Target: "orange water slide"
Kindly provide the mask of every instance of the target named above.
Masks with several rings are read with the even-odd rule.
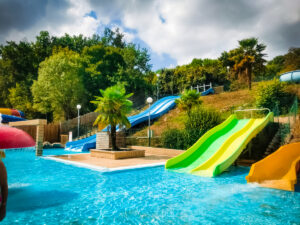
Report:
[[[25,117],[21,115],[25,115],[20,111],[15,109],[4,108],[0,108],[0,112],[1,114],[14,116],[21,117]]]
[[[270,155],[256,163],[252,165],[249,173],[246,177],[247,182],[254,182],[259,183],[260,186],[265,187],[285,190],[290,191],[294,191],[297,183],[297,175],[300,176],[300,142],[282,146],[276,151]]]

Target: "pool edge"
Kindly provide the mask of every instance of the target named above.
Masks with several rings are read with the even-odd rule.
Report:
[[[92,165],[84,163],[76,162],[68,160],[58,158],[53,155],[49,156],[44,156],[40,158],[51,160],[78,167],[85,168],[97,171],[103,173],[114,173],[132,170],[136,170],[150,168],[164,166],[165,164],[165,162],[154,163],[150,164],[141,164],[133,166],[126,166],[114,168],[110,168]]]

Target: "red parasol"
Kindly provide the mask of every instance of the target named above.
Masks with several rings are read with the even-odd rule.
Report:
[[[31,147],[35,146],[35,142],[31,136],[22,130],[15,128],[7,126],[1,126],[0,124],[0,149],[19,148]]]

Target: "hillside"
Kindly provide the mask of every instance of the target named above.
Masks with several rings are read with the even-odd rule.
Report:
[[[256,88],[252,88],[254,89],[250,91],[246,89],[230,92],[226,92],[218,94],[206,96],[201,97],[203,101],[202,105],[205,107],[215,109],[219,111],[224,113],[224,117],[230,114],[231,110],[236,109],[241,106],[244,108],[251,107],[254,105],[255,101],[254,93]],[[181,129],[184,127],[184,123],[185,113],[180,110],[179,108],[175,108],[168,113],[164,115],[153,123],[150,128],[154,131],[155,136],[160,136],[166,129],[170,129],[174,128]],[[146,136],[148,127],[147,126],[142,129],[134,134],[135,137]]]
[[[236,91],[229,92],[225,92],[218,94],[211,95],[202,97],[202,105],[205,107],[214,109],[221,112],[225,120],[229,116],[232,111],[241,108],[250,108],[255,107],[255,93],[259,84],[254,82],[252,90],[244,89]],[[165,130],[174,128],[179,129],[184,129],[184,123],[185,113],[179,109],[175,108],[168,113],[164,115],[153,123],[151,124],[151,128],[154,132],[154,136],[160,136]],[[146,126],[141,128],[132,135],[134,137],[143,137],[147,136],[147,131],[148,127]],[[298,98],[300,98],[300,85],[294,85],[289,85],[289,91],[293,93],[298,95]]]

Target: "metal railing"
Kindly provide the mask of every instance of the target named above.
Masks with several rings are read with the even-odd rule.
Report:
[[[250,113],[250,118],[252,118],[260,116],[264,116],[266,114],[262,113],[263,114],[257,113],[259,114],[255,113],[254,115],[254,112],[259,112],[259,111],[263,112],[268,111],[269,114],[272,111],[268,108],[253,108],[251,109],[243,109],[235,110],[234,113],[237,114],[237,112],[246,112]],[[249,118],[245,116],[245,113],[243,118]]]
[[[279,127],[279,131],[280,135],[281,145],[287,144],[290,141],[293,129],[296,123],[298,115],[298,100],[297,95],[294,99],[294,100],[288,111],[288,113],[282,116],[281,113],[279,106],[279,105],[277,102],[273,110],[275,119],[275,122],[278,123]]]

